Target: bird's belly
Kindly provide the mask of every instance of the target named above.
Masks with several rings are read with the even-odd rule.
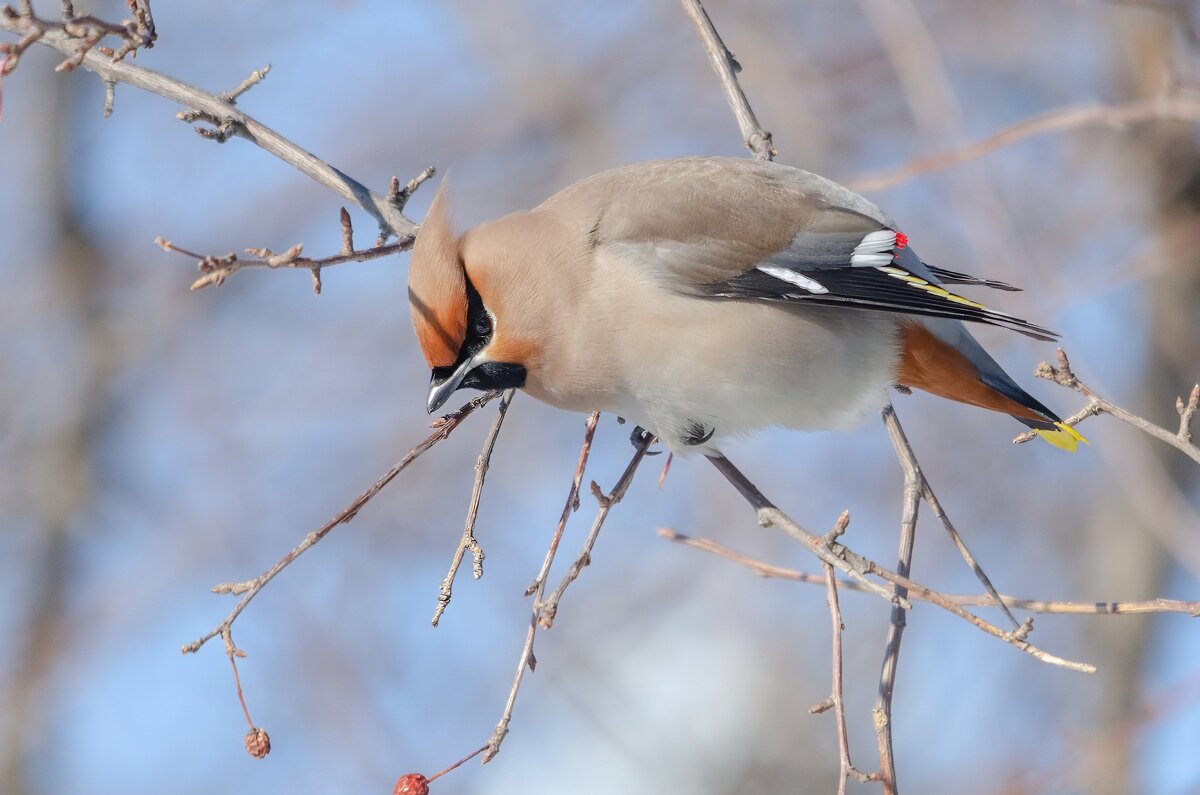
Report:
[[[595,377],[581,389],[533,395],[550,403],[574,410],[603,410],[626,417],[654,433],[674,452],[716,452],[722,440],[745,435],[770,426],[807,429],[846,428],[886,402],[886,390],[894,381],[899,353],[894,316],[874,312],[735,301],[717,301],[662,294],[652,307],[639,307],[637,324],[629,324],[614,316],[602,336],[583,349],[597,351]]]

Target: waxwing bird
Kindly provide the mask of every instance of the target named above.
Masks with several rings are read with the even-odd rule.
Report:
[[[416,335],[433,374],[427,410],[440,408],[455,390],[518,388],[551,405],[574,411],[605,411],[629,418],[657,436],[671,451],[716,454],[723,440],[770,426],[808,429],[841,428],[885,404],[887,387],[900,385],[1013,416],[1055,446],[1073,451],[1084,438],[1014,382],[968,332],[963,321],[991,324],[1052,341],[1053,332],[956,294],[947,285],[1015,287],[924,264],[897,225],[870,201],[818,175],[776,163],[733,158],[699,157],[639,163],[604,172],[567,187],[531,211],[517,212],[458,235],[452,231],[445,183],[438,192],[414,244],[408,292]]]

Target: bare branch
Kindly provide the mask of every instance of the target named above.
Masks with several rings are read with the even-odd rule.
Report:
[[[128,84],[163,97],[185,107],[185,117],[217,121],[217,132],[205,131],[213,138],[227,133],[247,140],[363,209],[392,234],[402,240],[414,234],[418,226],[399,211],[384,197],[374,193],[362,184],[263,124],[219,96],[150,70],[105,56],[67,28],[66,24],[56,25],[18,14],[0,14],[0,28],[26,37],[16,45],[7,45],[10,56],[5,68],[12,70],[11,53],[17,54],[34,41],[58,50],[68,56],[67,64],[76,61],[108,82]]]
[[[416,190],[425,182],[432,178],[436,173],[436,169],[431,165],[400,188],[398,177],[392,176],[387,196],[389,202],[399,212],[404,210],[408,201]]]
[[[1103,413],[1108,414],[1179,450],[1200,464],[1200,448],[1192,442],[1190,426],[1200,404],[1200,384],[1193,387],[1186,405],[1181,398],[1177,398],[1176,409],[1180,417],[1179,430],[1175,433],[1154,424],[1110,402],[1081,382],[1071,369],[1068,357],[1060,347],[1058,351],[1058,368],[1042,361],[1034,372],[1036,376],[1074,390],[1090,398],[1089,404],[1077,414],[1065,420],[1064,424],[1075,426],[1088,417]],[[1014,439],[1014,443],[1022,443],[1034,437],[1032,433],[1024,433]]]
[[[554,531],[549,549],[537,576],[533,582],[526,588],[525,595],[538,594],[535,603],[539,601],[545,586],[549,570],[552,564],[568,520],[572,514],[580,508],[579,494],[583,475],[586,467],[599,418],[601,412],[595,411],[589,416],[585,426],[585,434],[576,468],[564,507]]]
[[[998,592],[956,529],[934,493],[899,422],[890,404],[884,411],[884,421],[905,475],[907,489],[907,479],[910,473],[915,477],[922,497],[939,519],[963,558],[993,600],[992,604],[999,607],[1012,624],[1014,629],[1022,626],[1005,605]]]
[[[7,73],[14,69],[20,56],[28,46],[48,36],[62,34],[75,43],[73,53],[60,49],[68,56],[55,71],[73,71],[94,48],[111,61],[118,62],[141,48],[152,48],[157,37],[147,0],[129,1],[135,20],[126,20],[119,24],[110,23],[90,15],[76,16],[72,2],[62,3],[62,22],[54,22],[36,17],[29,0],[21,0],[16,10],[9,6],[0,7],[0,27],[24,36],[18,45],[0,44],[0,53],[9,53],[5,68]],[[123,41],[117,50],[97,46],[106,36],[115,36]]]
[[[735,75],[741,68],[721,39],[700,0],[681,0],[683,8],[693,23],[702,42],[711,64],[721,83],[727,99],[736,118],[745,146],[760,160],[771,160],[778,154],[774,147],[771,134],[762,128],[748,102]]]
[[[434,614],[431,620],[432,626],[437,627],[441,617],[451,600],[454,581],[465,554],[469,549],[473,559],[473,573],[476,580],[482,577],[485,554],[473,535],[483,488],[492,453],[509,406],[515,395],[515,390],[509,388],[501,397],[496,418],[485,439],[482,450],[475,463],[475,477],[467,512],[463,535],[456,549],[448,572],[441,585]]]
[[[1200,603],[1169,599],[1156,599],[1139,601],[1061,601],[1029,599],[1000,594],[1000,598],[1008,608],[1043,614],[1102,615],[1123,615],[1157,613],[1180,613],[1200,618]],[[825,576],[777,566],[747,556],[709,539],[691,537],[668,528],[661,528],[656,532],[664,539],[723,558],[748,569],[760,577],[786,580],[813,585],[825,585]],[[956,605],[986,607],[996,605],[991,594],[971,595],[952,595],[938,592],[943,599]],[[837,586],[843,590],[866,592],[860,583],[840,578]],[[907,594],[910,600],[929,601],[921,589]]]
[[[550,597],[540,604],[539,624],[547,630],[551,627],[556,616],[559,602],[565,591],[591,561],[591,552],[598,537],[599,532],[611,509],[623,499],[638,468],[655,438],[649,434],[643,434],[642,438],[635,446],[635,451],[629,463],[613,489],[606,496],[595,480],[591,484],[591,491],[598,504],[598,510],[592,526],[586,538],[581,552]]]
[[[894,795],[897,791],[895,763],[893,752],[891,707],[901,643],[906,623],[906,610],[897,604],[892,607],[879,683],[877,699],[872,714],[878,742],[881,780],[885,794]],[[910,572],[922,486],[924,478],[890,404],[881,412],[904,473],[903,500],[897,571],[901,575],[907,577]],[[907,590],[897,583],[893,589],[898,600],[907,598]]]
[[[302,554],[321,540],[337,526],[351,521],[372,498],[421,455],[446,438],[474,411],[500,395],[492,390],[469,401],[456,411],[439,418],[433,424],[435,431],[412,449],[348,506],[318,529],[308,534],[300,543],[264,572],[251,580],[238,583],[224,583],[214,586],[212,592],[222,594],[243,595],[237,604],[221,623],[197,640],[181,646],[184,654],[197,652],[208,640],[221,634],[229,634],[232,625],[257,594],[276,576]]]
[[[236,104],[237,99],[253,87],[264,80],[270,71],[272,65],[268,64],[261,69],[253,71],[250,75],[231,91],[221,93],[217,95],[218,98],[230,104]]]
[[[821,561],[832,565],[860,584],[864,590],[875,594],[891,604],[900,603],[910,608],[906,600],[865,577],[866,569],[857,568],[844,557],[845,548],[837,544],[827,545],[823,538],[815,535],[803,528],[769,501],[746,476],[739,471],[728,458],[722,457],[709,457],[709,462],[729,480],[755,510],[759,525],[765,527],[777,526],[794,539],[806,545]]]
[[[939,593],[899,573],[887,569],[841,544],[833,543],[826,548],[822,539],[811,534],[772,504],[727,458],[709,458],[710,462],[733,484],[757,513],[760,524],[778,526],[794,538],[807,544],[820,559],[851,575],[866,591],[880,595],[895,605],[911,608],[910,602],[866,579],[867,575],[878,577],[944,609],[970,623],[985,633],[997,638],[1046,663],[1085,673],[1093,673],[1096,669],[1091,665],[1067,660],[1044,651],[1026,640],[1028,620],[1019,630],[1008,632],[971,613]]]
[[[1180,421],[1177,437],[1185,444],[1190,444],[1192,440],[1191,425],[1200,407],[1200,384],[1196,384],[1191,391],[1186,405],[1181,397],[1176,399],[1176,408]]]
[[[817,714],[834,709],[839,747],[839,778],[838,795],[845,795],[847,782],[851,777],[863,783],[882,778],[879,774],[867,775],[854,768],[850,757],[848,734],[843,694],[843,634],[845,627],[842,619],[838,595],[838,581],[833,567],[826,563],[822,563],[828,605],[830,609],[832,633],[831,647],[832,659],[831,665],[832,677],[831,695],[825,701],[810,708],[810,713]],[[826,537],[827,543],[832,543],[845,532],[850,520],[849,511],[844,511]]]
[[[350,217],[345,208],[341,208],[339,216],[342,238],[342,247],[339,254],[319,259],[300,256],[303,249],[302,243],[294,245],[286,251],[278,254],[267,248],[250,248],[246,250],[251,258],[240,258],[234,253],[219,256],[198,254],[178,246],[160,236],[154,242],[166,250],[177,252],[196,259],[198,268],[202,275],[193,282],[190,289],[197,290],[211,285],[220,286],[231,275],[244,268],[285,268],[309,270],[313,274],[314,293],[321,294],[321,270],[326,267],[345,263],[366,261],[385,257],[408,250],[416,238],[414,234],[409,234],[392,244],[381,244],[369,249],[353,250],[353,230]]]

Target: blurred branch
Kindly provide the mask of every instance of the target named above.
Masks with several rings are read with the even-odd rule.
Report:
[[[898,167],[868,174],[848,180],[845,184],[852,190],[865,193],[877,192],[895,187],[914,178],[953,167],[1032,137],[1089,126],[1103,126],[1122,128],[1135,124],[1163,121],[1200,121],[1200,101],[1174,93],[1163,96],[1120,104],[1090,104],[1055,109],[1005,128],[976,142],[946,152],[916,157]]]
[[[1064,424],[1075,426],[1085,419],[1102,413],[1110,415],[1179,450],[1200,464],[1200,448],[1192,442],[1191,426],[1200,407],[1200,384],[1194,385],[1186,402],[1181,398],[1176,398],[1176,410],[1180,418],[1179,428],[1175,433],[1154,424],[1106,400],[1080,381],[1071,369],[1068,357],[1060,347],[1058,351],[1058,368],[1042,361],[1034,372],[1036,376],[1081,393],[1091,400],[1080,412],[1064,420]],[[1016,437],[1013,443],[1024,443],[1035,435],[1027,432]]]
[[[466,552],[470,550],[473,560],[473,573],[476,580],[482,577],[485,555],[474,535],[474,531],[483,488],[493,451],[509,406],[515,395],[515,389],[509,389],[502,394],[496,418],[487,435],[474,467],[476,472],[467,512],[463,534],[454,554],[449,570],[441,585],[434,615],[431,620],[432,626],[437,627],[441,617],[451,601],[453,585],[459,568]]]
[[[238,90],[221,95],[208,92],[154,71],[114,59],[118,52],[102,52],[91,39],[97,28],[77,28],[68,23],[56,24],[38,18],[25,6],[19,12],[6,5],[0,12],[0,28],[23,37],[17,45],[8,45],[7,70],[16,66],[11,57],[35,42],[58,50],[69,57],[59,68],[71,69],[80,66],[95,73],[106,83],[124,83],[163,97],[187,108],[179,117],[187,121],[204,120],[215,124],[215,130],[203,130],[201,134],[219,141],[235,136],[245,139],[358,206],[369,214],[390,234],[404,241],[416,232],[418,225],[406,217],[388,198],[374,193],[362,184],[240,110],[234,103]],[[149,9],[142,0],[139,4]]]
[[[760,160],[771,160],[778,154],[773,145],[771,133],[764,130],[758,121],[736,77],[741,68],[721,39],[700,0],[681,0],[682,6],[694,25],[737,121],[745,146]]]
[[[1139,601],[1060,601],[1029,599],[1000,594],[1000,598],[1007,607],[1034,613],[1050,614],[1099,615],[1122,615],[1156,613],[1180,613],[1200,618],[1200,603],[1170,599],[1155,599]],[[787,580],[812,585],[825,585],[825,577],[773,565],[747,556],[710,539],[691,537],[668,528],[661,528],[656,532],[664,539],[723,558],[746,568],[763,578]],[[990,594],[972,595],[939,594],[946,602],[961,606],[995,606],[995,600]],[[859,583],[839,578],[838,588],[860,592],[866,591]],[[929,602],[926,589],[908,592],[908,599]]]
[[[218,584],[212,588],[213,593],[243,595],[234,608],[219,625],[195,641],[182,646],[184,654],[197,652],[207,641],[222,634],[227,637],[232,625],[254,597],[276,576],[307,550],[324,538],[332,529],[353,519],[362,507],[416,459],[452,433],[472,413],[498,396],[499,392],[491,391],[469,401],[456,411],[439,418],[433,424],[434,432],[413,448],[398,462],[343,510],[320,528],[310,533],[295,547],[259,576],[244,582]],[[236,653],[232,640],[227,639],[227,652]]]
[[[1164,0],[1108,0],[1112,5],[1141,9],[1164,16],[1176,31],[1180,32],[1190,48],[1194,51],[1200,51],[1200,29],[1194,16],[1194,6],[1187,0],[1180,0],[1176,2],[1171,2]]]

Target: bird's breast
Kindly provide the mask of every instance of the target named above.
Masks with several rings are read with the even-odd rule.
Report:
[[[654,432],[675,452],[713,452],[723,440],[771,426],[811,429],[846,427],[883,403],[897,371],[898,348],[895,318],[881,313],[747,301],[706,299],[679,294],[616,268],[588,290],[588,301],[579,307],[577,322],[544,352],[544,360],[531,373],[525,390],[549,404],[575,411],[601,410],[623,416]]]

